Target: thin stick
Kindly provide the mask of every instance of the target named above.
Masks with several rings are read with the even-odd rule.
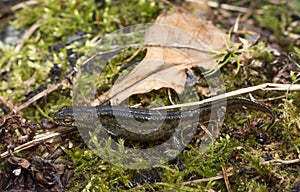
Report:
[[[216,140],[215,139],[213,135],[206,127],[207,126],[201,125],[200,125],[202,130],[204,130],[204,132],[208,135],[211,140],[212,141]]]
[[[288,164],[293,164],[298,163],[300,162],[300,158],[296,159],[290,160],[286,160],[276,159],[272,160],[263,162],[263,164],[268,164],[272,163],[277,165]]]
[[[7,107],[9,110],[13,110],[14,108],[15,107],[2,96],[0,94],[0,102],[4,104],[6,108]]]
[[[248,9],[249,8],[239,7],[227,4],[220,4],[216,2],[210,1],[208,1],[208,5],[211,7],[215,8],[219,8],[230,11],[234,11],[243,13],[247,13]],[[203,4],[205,3],[205,0],[187,0],[187,1],[196,3]],[[255,12],[258,14],[262,14],[264,12],[261,10],[256,10]]]
[[[211,102],[230,97],[242,94],[253,92],[258,90],[271,91],[300,91],[300,84],[280,84],[268,83],[267,83],[259,85],[245,88],[244,88],[230,92],[225,93],[220,95],[209,98],[201,101],[174,105],[161,107],[153,108],[152,109],[156,110],[167,109],[171,109],[184,107],[188,107],[197,106],[206,103]]]
[[[141,49],[149,47],[156,47],[169,48],[182,49],[186,49],[196,51],[207,54],[217,54],[220,52],[215,50],[210,50],[206,48],[202,48],[191,45],[184,45],[168,43],[167,44],[151,43],[136,43],[138,44],[133,44],[115,48],[111,47],[111,49],[107,51],[98,52],[94,54],[83,63],[85,63],[90,60],[97,56],[102,55],[108,54],[114,52],[120,51],[126,48],[134,48]]]
[[[247,12],[245,14],[241,19],[242,22],[246,22],[244,21],[248,20],[249,17],[253,15],[253,13],[260,4],[261,2],[261,0],[255,0],[255,2],[249,7]]]
[[[11,9],[13,12],[17,11],[21,9],[26,5],[29,6],[38,4],[38,2],[34,0],[30,0],[28,1],[22,2],[15,5],[11,7]]]
[[[230,192],[232,192],[229,182],[229,181],[226,169],[225,165],[221,165],[222,170],[225,183],[227,191]]]
[[[183,182],[182,185],[189,185],[197,183],[206,182],[218,180],[222,179],[225,177],[222,175],[217,176],[208,178],[206,178],[200,179],[188,181],[187,182]],[[233,175],[233,173],[227,173],[227,177],[229,177]]]
[[[140,45],[139,44],[133,45],[131,46],[136,46],[136,45],[140,46],[142,45],[146,47],[157,47],[170,48],[183,49],[187,49],[196,51],[201,52],[207,54],[218,54],[219,52],[220,51],[211,50],[204,48],[202,48],[190,45],[186,45],[172,44],[165,44],[149,43],[145,43]]]
[[[63,135],[63,134],[68,133],[68,135],[77,130],[75,127],[60,127],[56,130],[52,131],[36,135],[37,136],[34,136],[33,140],[25,143],[21,145],[14,148],[13,153],[17,153],[30,148],[36,146],[41,143],[51,138],[52,138]],[[10,153],[11,152],[7,151],[0,154],[0,159],[3,158],[4,158],[10,155]]]
[[[125,63],[128,63],[134,59],[134,58],[146,47],[142,46],[140,48],[131,55],[131,57],[126,60]]]
[[[56,90],[62,86],[63,85],[68,83],[69,82],[69,78],[73,76],[74,73],[75,75],[75,71],[72,71],[68,76],[68,77],[63,80],[59,83],[50,87],[43,91],[39,93],[30,99],[29,100],[13,110],[15,111],[13,112],[17,113],[19,112],[34,102],[48,94]]]

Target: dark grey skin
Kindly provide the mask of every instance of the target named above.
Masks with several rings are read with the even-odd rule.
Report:
[[[243,98],[230,98],[226,100],[220,100],[213,103],[204,104],[191,109],[177,110],[154,110],[140,109],[128,107],[104,105],[94,107],[74,106],[66,106],[60,109],[54,116],[54,118],[57,124],[65,126],[75,126],[78,128],[86,128],[91,130],[100,123],[106,132],[111,136],[124,138],[128,140],[142,142],[149,142],[168,139],[174,133],[176,129],[178,130],[190,125],[197,126],[196,124],[209,121],[211,117],[212,108],[213,105],[214,112],[218,113],[221,108],[226,108],[226,112],[234,112],[243,109],[248,109],[263,112],[269,114],[271,117],[269,127],[274,123],[274,114],[269,108],[259,103]]]

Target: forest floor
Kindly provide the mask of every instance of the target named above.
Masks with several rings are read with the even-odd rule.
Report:
[[[79,1],[31,0],[27,1],[0,1],[0,185],[1,191],[210,191],[300,191],[300,38],[300,3],[296,0],[215,1],[201,0],[196,1],[140,0],[118,1]],[[108,99],[112,105],[129,106],[149,109],[164,106],[182,105],[193,102],[198,104],[218,95],[229,97],[243,97],[254,103],[259,103],[257,110],[245,105],[239,110],[229,111],[221,122],[219,117],[197,125],[193,136],[175,155],[170,155],[169,160],[158,163],[149,158],[133,156],[132,149],[145,150],[154,148],[162,142],[137,143],[125,137],[108,137],[104,148],[100,147],[98,128],[91,131],[69,126],[72,121],[66,117],[63,121],[64,125],[59,124],[53,115],[64,106],[79,105],[97,105]],[[270,116],[262,108],[271,110],[274,116],[274,123],[270,125]],[[114,149],[113,140],[120,147]]]

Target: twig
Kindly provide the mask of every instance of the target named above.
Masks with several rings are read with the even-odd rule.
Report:
[[[56,85],[52,86],[49,88],[41,92],[34,96],[24,103],[22,104],[14,110],[17,114],[19,112],[34,102],[48,94],[58,89],[65,81],[63,81],[63,82]]]
[[[220,95],[209,98],[201,101],[175,105],[152,108],[152,109],[156,110],[167,109],[171,109],[184,107],[188,107],[197,106],[206,103],[211,102],[230,97],[242,94],[253,92],[258,90],[271,91],[300,91],[300,84],[281,84],[267,83],[259,85],[245,88],[244,88],[230,92],[225,93]]]
[[[125,45],[127,46],[119,47],[111,47],[111,49],[107,51],[99,52],[96,53],[89,57],[91,58],[87,59],[90,60],[96,57],[96,56],[103,55],[115,52],[120,51],[126,48],[136,48],[141,49],[149,47],[157,47],[168,48],[183,49],[187,49],[191,50],[196,51],[207,54],[218,54],[219,52],[220,51],[211,50],[204,48],[197,47],[190,45],[182,45],[174,43],[161,44],[157,43],[136,43],[138,44]]]
[[[1,6],[0,9],[0,19],[4,18],[5,16],[13,14],[20,9],[21,9],[25,6],[23,5],[32,5],[37,4],[37,2],[33,0],[30,1],[22,0],[21,1],[23,2],[19,2],[20,0],[19,0],[15,1],[16,0],[12,1],[7,0],[9,1],[0,1]]]
[[[50,87],[43,91],[39,93],[30,99],[29,100],[13,110],[15,111],[13,112],[17,113],[19,112],[34,102],[48,94],[56,90],[62,86],[63,85],[68,83],[69,82],[69,78],[71,78],[75,73],[75,71],[73,71],[67,76],[69,77],[67,77],[59,83],[55,85]]]
[[[233,31],[235,33],[239,32],[238,31],[240,20],[240,13],[236,19],[236,21],[234,25],[233,26],[232,32]]]
[[[282,96],[273,97],[262,99],[257,99],[258,102],[261,102],[272,101],[281,99],[286,98],[286,95],[280,95]]]
[[[24,45],[25,40],[29,39],[33,34],[40,26],[42,19],[39,20],[34,23],[26,32],[23,36],[21,40],[17,46],[15,48],[15,52],[19,52]]]
[[[215,139],[211,131],[206,128],[207,127],[201,124],[200,126],[203,131],[204,129],[204,131],[209,137],[211,141],[214,141]]]
[[[188,181],[187,182],[183,182],[182,185],[190,185],[196,183],[206,182],[218,180],[222,179],[225,177],[222,175],[217,176],[208,178],[206,178],[200,179]],[[233,175],[233,173],[227,173],[227,177],[229,177]]]
[[[31,6],[29,5],[34,5],[38,4],[38,2],[34,0],[30,0],[28,1],[22,2],[15,5],[11,7],[11,9],[13,12],[17,11],[21,9],[26,5],[29,6],[27,5]]]
[[[171,90],[169,87],[167,90],[168,98],[171,104],[174,105],[175,103],[173,100],[171,94],[172,96],[171,91]]]
[[[256,7],[258,7],[261,2],[261,0],[255,0],[254,4],[252,1],[253,4],[249,7],[247,12],[245,14],[241,19],[242,22],[245,22],[252,14],[253,16],[253,12],[254,12]]]
[[[138,47],[140,48],[132,54],[130,58],[126,59],[125,64],[128,63],[134,59],[145,47],[144,46],[140,46],[142,47]]]
[[[221,165],[222,170],[225,183],[227,191],[230,192],[232,192],[229,182],[229,181],[226,169],[225,165]]]
[[[263,164],[268,164],[272,163],[276,165],[289,164],[291,164],[300,163],[300,158],[297,159],[290,160],[286,160],[276,159],[272,160],[263,162]]]
[[[66,133],[71,134],[72,132],[77,130],[76,127],[58,127],[58,130],[56,130],[40,134],[34,136],[33,140],[25,143],[21,145],[14,148],[13,153],[21,152],[22,151],[35,146],[51,138],[58,137],[56,136],[61,136]],[[4,158],[10,155],[10,153],[11,152],[7,151],[0,154],[0,159],[3,158]]]
[[[201,52],[207,54],[218,54],[219,52],[220,51],[210,50],[209,50],[205,48],[196,47],[191,45],[182,45],[174,43],[174,44],[169,43],[167,44],[150,43],[145,43],[140,45],[136,44],[139,46],[144,45],[142,46],[149,47],[157,47],[170,48],[183,49],[187,49],[196,51]],[[135,46],[134,44],[133,46]]]
[[[13,110],[14,108],[14,106],[4,98],[4,97],[0,95],[0,102],[4,104],[6,108],[10,109],[8,110]]]
[[[208,1],[208,5],[211,7],[215,8],[219,8],[230,11],[234,11],[239,12],[246,13],[248,12],[248,8],[239,7],[227,4],[220,4],[216,2],[210,1]],[[205,3],[205,0],[186,0],[188,1],[196,3],[203,4]],[[258,14],[262,14],[264,12],[261,10],[256,10],[257,15]]]

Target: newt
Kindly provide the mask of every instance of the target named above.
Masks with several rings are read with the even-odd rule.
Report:
[[[270,115],[270,121],[269,128],[274,122],[274,114],[270,108],[260,103],[243,98],[235,97],[216,101],[212,103],[203,104],[193,108],[180,110],[159,110],[143,109],[119,106],[101,105],[93,107],[89,106],[63,106],[58,112],[54,114],[54,120],[58,125],[67,126],[74,126],[78,128],[87,128],[92,130],[97,123],[101,123],[104,130],[111,136],[120,137],[133,141],[144,142],[150,142],[169,138],[175,131],[178,126],[182,127],[196,123],[202,123],[207,121],[211,118],[212,106],[217,112],[222,108],[226,107],[226,112],[234,112],[242,109],[259,111]]]

